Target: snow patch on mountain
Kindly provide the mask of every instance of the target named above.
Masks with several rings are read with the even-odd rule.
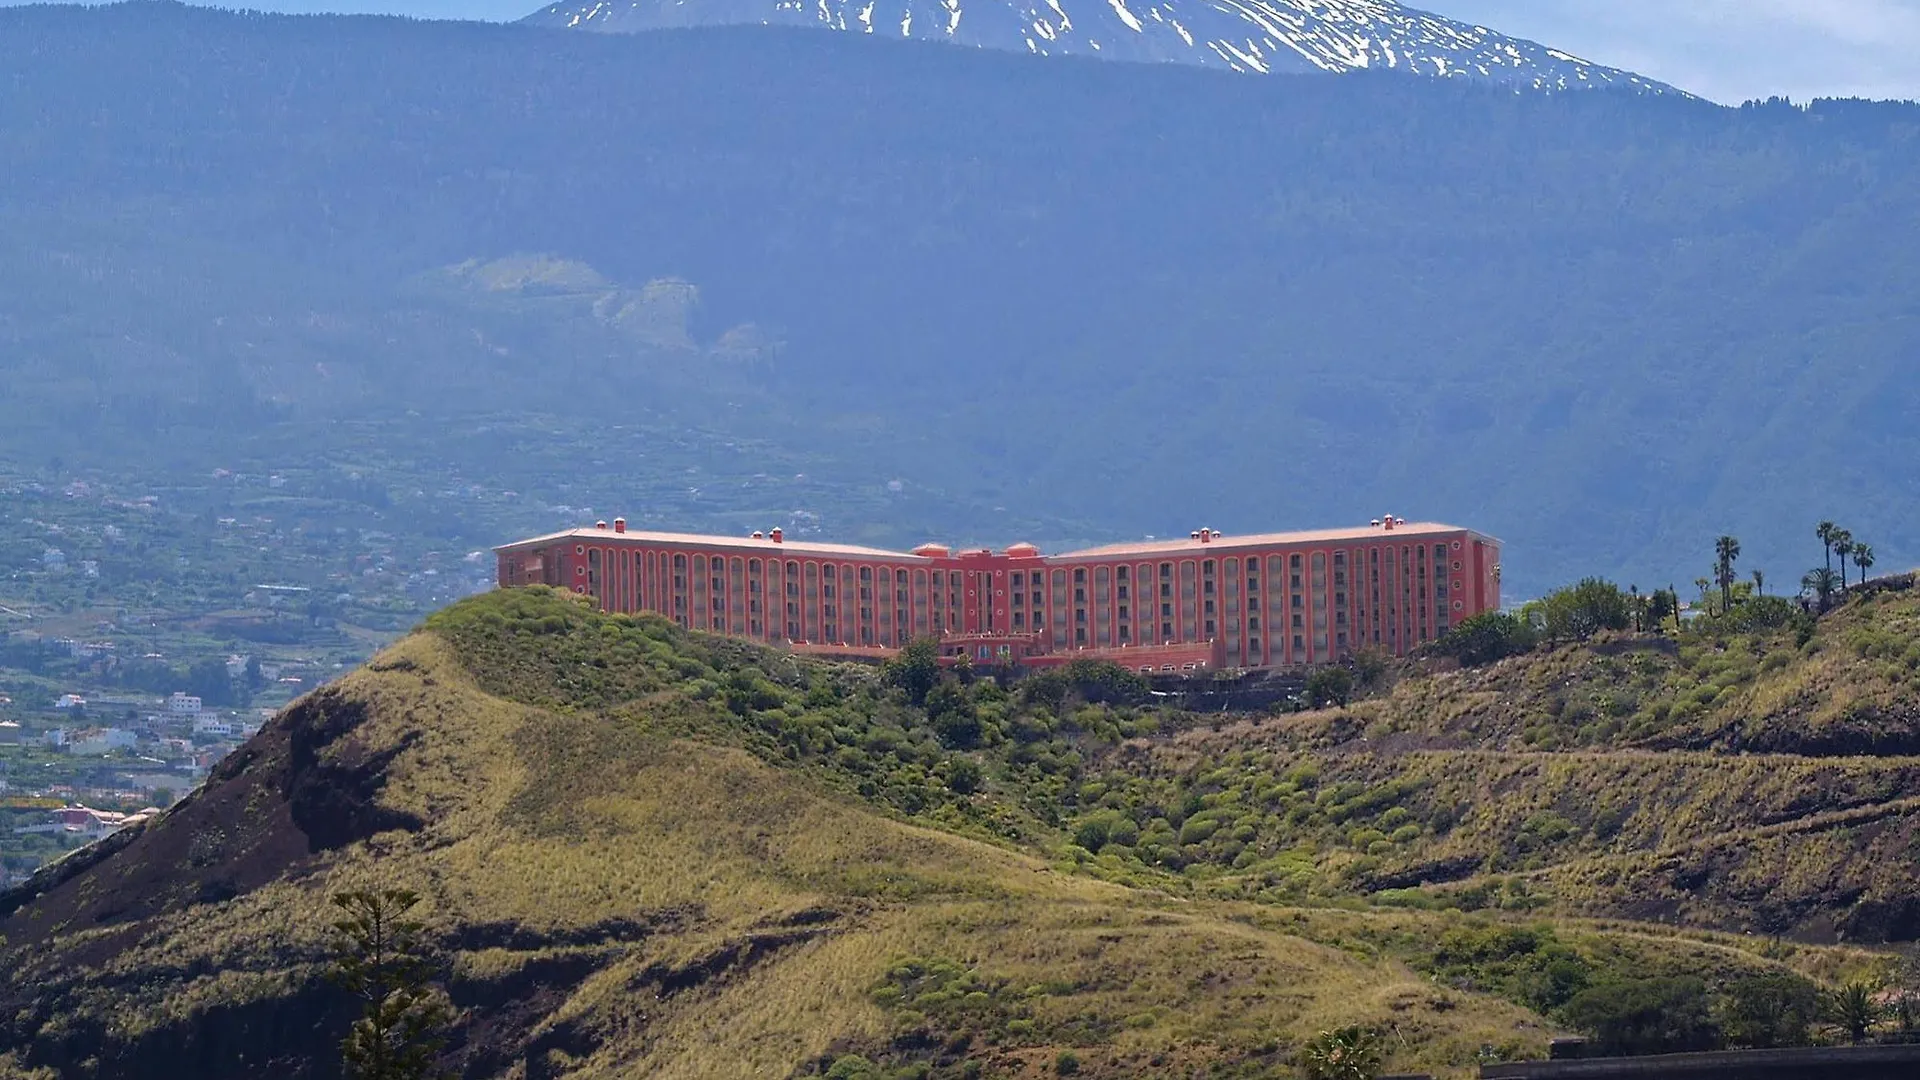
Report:
[[[1367,70],[1401,71],[1432,77],[1466,78],[1545,89],[1608,87],[1671,93],[1673,88],[1635,74],[1596,64],[1566,52],[1384,0],[561,0],[527,17],[530,23],[605,32],[634,32],[670,28],[748,24],[808,26],[886,36],[942,40],[979,47],[1057,55],[1089,55],[1115,59],[1184,63],[1251,73],[1334,73]]]

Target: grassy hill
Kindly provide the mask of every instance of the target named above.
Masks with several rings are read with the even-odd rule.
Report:
[[[1864,920],[1865,903],[1912,904],[1910,862],[1836,879],[1906,836],[1910,764],[1897,759],[1783,759],[1684,751],[1464,746],[1477,680],[1513,679],[1565,655],[1524,658],[1489,672],[1418,677],[1350,711],[1275,718],[1203,718],[1136,702],[1127,683],[1093,669],[1013,685],[943,683],[920,705],[873,668],[827,665],[682,631],[659,619],[599,616],[561,594],[526,589],[463,601],[341,683],[300,700],[167,816],[80,854],[0,900],[6,974],[0,977],[0,1069],[72,1077],[330,1075],[349,1002],[320,977],[328,955],[328,896],[344,888],[402,886],[421,891],[461,1019],[448,1055],[466,1076],[790,1077],[868,1061],[885,1076],[1045,1076],[1069,1053],[1084,1076],[1280,1075],[1305,1038],[1345,1022],[1387,1030],[1392,1067],[1462,1073],[1482,1057],[1539,1052],[1569,993],[1620,978],[1692,973],[1717,984],[1767,970],[1834,979],[1872,967],[1872,953],[1720,933],[1775,916],[1806,938],[1902,932],[1905,924]],[[1464,703],[1460,713],[1415,732],[1407,704],[1423,694]],[[1866,610],[1836,617],[1816,638],[1876,621]]]

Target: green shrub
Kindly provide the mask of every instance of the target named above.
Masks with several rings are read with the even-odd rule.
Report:
[[[1627,980],[1593,987],[1575,994],[1560,1010],[1563,1020],[1592,1037],[1601,1053],[1618,1056],[1632,1056],[1714,1049],[1720,1042],[1705,984],[1696,977]]]
[[[1304,1080],[1374,1080],[1380,1073],[1382,1062],[1379,1037],[1373,1030],[1351,1026],[1319,1034],[1300,1051],[1299,1059]]]

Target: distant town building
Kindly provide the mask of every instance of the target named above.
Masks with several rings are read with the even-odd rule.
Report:
[[[53,707],[59,710],[64,710],[78,708],[84,708],[87,704],[87,699],[79,694],[67,693],[56,700]]]
[[[592,597],[604,611],[662,613],[687,627],[778,644],[818,654],[883,657],[917,638],[936,638],[950,660],[1044,666],[1082,658],[1108,659],[1145,672],[1190,671],[1206,668],[1300,668],[1339,662],[1368,647],[1403,655],[1469,617],[1500,608],[1500,543],[1486,535],[1453,525],[1407,522],[1389,516],[1364,527],[1241,537],[1202,528],[1182,539],[1126,543],[1050,556],[1023,542],[998,551],[925,544],[909,552],[791,540],[778,528],[744,538],[629,531],[622,519],[509,544],[495,550],[500,587],[547,584]]]
[[[13,830],[16,834],[45,834],[66,835],[89,841],[100,839],[130,826],[144,822],[159,813],[158,809],[149,808],[129,814],[94,809],[77,805],[50,811],[46,820],[36,825],[17,827]]]
[[[104,756],[120,750],[133,748],[137,742],[137,735],[133,731],[117,728],[99,728],[73,732],[68,735],[66,749],[71,754],[87,756]]]
[[[200,697],[186,694],[182,692],[174,692],[168,700],[167,709],[170,719],[191,719],[200,715],[202,711],[202,701]]]

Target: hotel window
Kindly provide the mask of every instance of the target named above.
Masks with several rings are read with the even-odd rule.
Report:
[[[1161,637],[1164,639],[1171,639],[1173,632],[1173,628],[1171,623],[1163,622],[1161,626]]]
[[[1086,600],[1086,590],[1083,588],[1075,588],[1074,593],[1074,599],[1076,603],[1084,603]]]
[[[1118,630],[1118,639],[1122,644],[1129,643],[1131,639],[1129,626],[1121,625]]]
[[[1043,602],[1043,592],[1036,590],[1031,595],[1031,602],[1033,606],[1038,607],[1042,606]]]
[[[1161,606],[1161,614],[1163,618],[1170,618],[1173,613],[1173,605],[1170,603],[1163,603]]]
[[[1250,616],[1248,620],[1248,629],[1251,631],[1258,631],[1260,628],[1260,620],[1258,616]]]
[[[1211,615],[1215,614],[1215,601],[1211,599],[1207,599],[1204,603],[1204,614]]]
[[[1129,606],[1124,604],[1119,606],[1118,617],[1123,620],[1130,618],[1130,610]]]
[[[1129,599],[1129,587],[1125,584],[1116,584],[1117,599],[1123,601]]]
[[[1075,629],[1075,640],[1077,644],[1084,645],[1087,640],[1087,633],[1085,627],[1080,627]]]
[[[1216,625],[1214,620],[1209,619],[1204,622],[1204,633],[1212,637],[1216,632]]]
[[[1024,586],[1024,573],[1016,571],[1012,573],[1011,580],[1012,588],[1019,589]]]
[[[1125,566],[1121,566],[1115,569],[1116,580],[1123,582],[1129,580],[1129,568]]]
[[[1303,636],[1294,634],[1293,639],[1292,648],[1296,653],[1304,651],[1305,644]]]
[[[1012,615],[1012,626],[1015,628],[1023,628],[1025,615],[1023,611],[1015,611]]]

